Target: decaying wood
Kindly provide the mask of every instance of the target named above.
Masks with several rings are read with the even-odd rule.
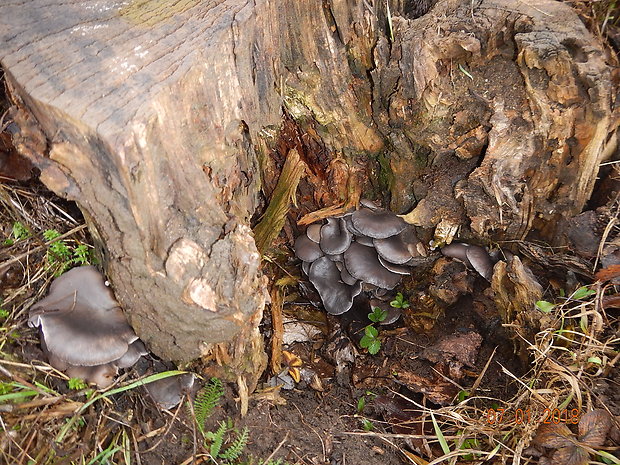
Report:
[[[435,227],[483,239],[521,239],[531,234],[554,243],[558,221],[580,213],[591,193],[598,166],[615,143],[610,70],[602,47],[565,3],[548,0],[515,2],[511,0],[439,1],[425,16],[409,2],[390,2],[392,31],[387,29],[385,2],[328,2],[268,0],[244,3],[235,0],[167,2],[159,0],[44,0],[11,0],[0,5],[1,63],[18,108],[13,115],[23,133],[15,137],[41,173],[41,179],[54,191],[80,204],[91,230],[104,246],[107,271],[137,333],[156,354],[183,362],[201,356],[234,365],[232,372],[259,371],[264,364],[258,326],[266,297],[265,282],[259,275],[259,257],[248,223],[260,206],[259,158],[266,186],[273,186],[282,164],[272,155],[296,148],[309,169],[298,188],[299,215],[351,201],[350,190],[380,199],[432,237]],[[294,140],[282,137],[283,106],[300,131]]]

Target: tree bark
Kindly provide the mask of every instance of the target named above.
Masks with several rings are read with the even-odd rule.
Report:
[[[532,234],[553,243],[560,221],[580,212],[591,194],[599,165],[615,144],[610,70],[602,47],[568,6],[556,1],[516,2],[509,0],[441,1],[419,19],[428,2],[392,1],[390,22],[384,2],[258,0],[254,2],[133,0],[129,3],[95,0],[11,0],[0,5],[1,42],[0,59],[13,95],[20,102],[14,118],[23,130],[16,143],[41,170],[41,180],[55,192],[79,203],[95,236],[104,244],[106,269],[137,333],[158,356],[178,361],[210,356],[240,372],[258,373],[264,366],[258,325],[265,302],[265,279],[260,276],[258,256],[249,226],[251,217],[264,207],[259,193],[272,194],[287,151],[294,147],[308,168],[298,187],[298,216],[322,207],[354,202],[359,193],[383,200],[430,236],[452,236],[460,226],[462,234],[488,240],[522,239]]]

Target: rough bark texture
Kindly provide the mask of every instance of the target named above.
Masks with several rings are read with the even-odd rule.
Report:
[[[354,190],[389,201],[391,207],[422,228],[454,229],[458,226],[481,239],[521,239],[533,230],[544,239],[553,239],[558,220],[580,212],[592,191],[595,176],[613,132],[610,71],[602,49],[567,5],[555,1],[515,2],[510,0],[440,1],[425,15],[432,2],[399,1],[391,4],[391,31],[383,2],[335,0],[318,7],[315,1],[198,1],[11,0],[0,5],[1,62],[14,95],[20,97],[22,110],[14,115],[22,130],[21,147],[42,171],[41,179],[54,191],[80,203],[92,229],[105,246],[107,270],[137,332],[156,354],[178,361],[209,355],[251,373],[262,365],[257,327],[265,301],[265,283],[259,274],[259,260],[248,224],[259,205],[259,163],[264,177],[263,190],[270,195],[287,149],[296,148],[309,169],[299,187],[300,213],[346,201]]]

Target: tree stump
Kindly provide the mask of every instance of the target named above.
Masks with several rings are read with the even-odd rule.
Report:
[[[240,373],[258,374],[264,365],[258,326],[267,297],[250,226],[252,216],[265,207],[260,194],[271,195],[288,149],[295,148],[308,168],[298,187],[298,216],[323,207],[355,202],[359,193],[382,200],[432,236],[446,230],[486,240],[521,239],[533,235],[554,243],[558,224],[582,210],[591,193],[599,164],[615,146],[615,120],[612,116],[612,82],[604,50],[567,5],[556,1],[516,2],[510,0],[440,1],[427,13],[430,2],[392,1],[389,22],[385,2],[256,1],[70,0],[11,0],[0,5],[1,63],[17,107],[12,113],[21,130],[14,143],[40,168],[42,181],[57,193],[80,204],[92,233],[102,243],[107,271],[137,333],[155,354],[178,362],[208,356]]]

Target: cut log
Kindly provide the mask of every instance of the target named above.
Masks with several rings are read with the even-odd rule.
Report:
[[[603,49],[568,6],[556,1],[516,2],[509,0],[441,1],[419,18],[433,2],[390,2],[391,21],[386,21],[385,2],[329,2],[267,0],[254,2],[222,1],[11,0],[0,5],[1,62],[12,94],[19,104],[13,115],[21,130],[14,143],[41,169],[41,179],[55,192],[79,203],[95,236],[104,247],[106,269],[137,333],[158,356],[178,361],[210,356],[240,372],[258,373],[264,367],[258,325],[265,302],[265,284],[248,222],[261,205],[260,190],[270,196],[286,153],[294,147],[309,169],[298,187],[298,216],[318,208],[343,204],[362,192],[387,202],[420,228],[453,230],[460,225],[466,234],[488,239],[522,239],[532,232],[553,243],[557,221],[580,212],[591,193],[598,166],[615,142],[611,108],[612,84]]]

